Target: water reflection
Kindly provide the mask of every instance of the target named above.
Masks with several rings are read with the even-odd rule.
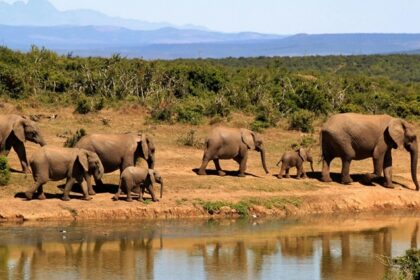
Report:
[[[257,222],[245,220],[233,221],[133,222],[103,223],[78,223],[55,225],[0,225],[0,279],[44,279],[51,277],[65,279],[267,279],[285,278],[290,279],[381,279],[387,270],[377,256],[394,256],[402,253],[410,247],[417,248],[420,218],[416,217],[360,217],[349,219],[334,219],[334,225],[329,218],[294,221],[266,220]]]

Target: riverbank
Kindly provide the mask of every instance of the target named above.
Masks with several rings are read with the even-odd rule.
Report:
[[[104,133],[145,132],[153,137],[157,149],[156,156],[156,169],[160,171],[165,181],[165,190],[163,199],[157,203],[153,203],[149,200],[144,203],[135,201],[131,203],[124,202],[124,195],[118,203],[110,200],[117,188],[119,173],[105,174],[106,189],[97,189],[98,194],[90,201],[82,201],[80,194],[74,193],[73,198],[69,203],[60,200],[62,190],[56,187],[64,182],[49,182],[44,188],[48,199],[44,201],[26,201],[21,194],[33,184],[32,176],[14,172],[9,186],[0,188],[0,221],[75,220],[94,220],[152,218],[166,219],[198,217],[235,217],[243,215],[254,217],[274,216],[279,217],[299,217],[311,214],[348,213],[393,210],[420,210],[420,192],[416,192],[410,176],[409,155],[405,150],[393,150],[393,169],[395,189],[387,189],[381,186],[381,182],[366,185],[364,173],[372,172],[372,160],[352,162],[351,173],[355,183],[347,186],[336,183],[324,183],[319,181],[319,172],[308,173],[309,178],[304,180],[288,179],[276,179],[279,169],[275,165],[284,151],[289,150],[292,143],[296,143],[309,136],[317,139],[316,132],[313,136],[286,130],[286,124],[265,130],[262,134],[267,152],[267,159],[270,175],[265,175],[257,152],[250,152],[247,171],[249,175],[245,178],[239,178],[231,171],[225,178],[213,175],[205,176],[196,175],[195,170],[201,163],[202,149],[185,145],[182,140],[190,131],[194,131],[194,140],[198,143],[202,142],[207,132],[211,129],[211,125],[193,126],[183,125],[151,124],[146,121],[146,115],[142,108],[136,107],[105,110],[95,114],[81,115],[73,114],[71,108],[65,108],[59,111],[51,108],[27,108],[23,110],[26,114],[58,115],[54,118],[42,119],[39,123],[48,145],[62,146],[67,137],[82,127],[89,133],[97,132]],[[237,116],[224,125],[246,128],[253,119],[246,116]],[[333,180],[338,181],[342,163],[336,159],[332,164]],[[315,161],[315,170],[320,172],[319,154],[319,146],[315,145],[312,150]],[[13,150],[8,158],[13,169],[20,170],[20,165]],[[227,170],[237,170],[237,164],[232,161],[222,161],[222,169]],[[31,143],[26,143],[28,158],[39,147]],[[5,113],[23,113],[11,105],[5,107]],[[208,168],[211,174],[214,166],[209,163]],[[420,126],[416,123],[416,131],[419,136]],[[291,175],[295,174],[295,170],[291,170]]]

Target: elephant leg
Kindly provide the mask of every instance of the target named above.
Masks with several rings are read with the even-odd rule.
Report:
[[[214,163],[219,176],[225,176],[226,174],[222,169],[220,165],[219,159],[214,159],[213,161]]]
[[[34,187],[32,187],[25,192],[25,195],[28,200],[32,200],[34,192],[40,188],[45,183],[38,181],[36,181],[33,186]]]
[[[128,202],[132,202],[133,201],[132,196],[131,190],[132,188],[127,186],[127,197],[126,201]]]
[[[278,177],[279,179],[283,178],[283,174],[285,174],[286,166],[283,162],[282,163],[279,173]]]
[[[306,179],[307,177],[306,173],[304,169],[303,164],[300,168],[301,174],[301,178],[302,178]]]
[[[288,166],[285,171],[285,178],[289,178],[288,179],[290,178],[290,173],[289,175],[290,169]]]
[[[384,171],[385,182],[384,186],[388,188],[393,188],[392,175],[392,156],[390,148],[385,154],[384,161],[383,169]]]
[[[138,201],[144,201],[144,196],[145,188],[142,186],[140,186],[139,196]]]
[[[93,188],[92,184],[91,175],[86,174],[84,180],[85,178],[85,180],[87,184],[88,194],[91,195],[96,195],[96,193]]]
[[[90,201],[88,200],[92,200],[92,198],[89,194],[89,192],[87,184],[84,180],[77,182],[81,185],[84,196],[83,200]]]
[[[349,184],[353,182],[353,181],[350,176],[350,168],[351,160],[342,158],[342,170],[341,175],[342,179],[341,180],[342,184]]]
[[[239,175],[237,176],[241,177],[245,177],[245,173],[247,165],[247,160],[248,156],[247,151],[240,160]]]
[[[152,201],[154,202],[158,202],[159,201],[156,197],[153,190],[153,185],[149,185],[148,184],[147,189],[150,193],[152,197]]]
[[[40,200],[45,200],[46,198],[45,194],[43,190],[43,184],[42,184],[38,187],[37,192],[39,201]]]
[[[13,148],[16,152],[20,161],[22,168],[23,172],[27,174],[30,174],[31,172],[29,166],[29,165],[26,154],[26,150],[23,144],[24,143],[14,144]]]
[[[209,160],[210,162],[210,157],[209,157],[205,154],[203,157],[201,166],[200,167],[198,173],[198,175],[204,175],[208,174],[206,172],[206,167],[207,167]]]
[[[330,176],[330,164],[332,160],[332,158],[330,158],[324,155],[323,158],[322,176],[321,181],[326,182],[332,182],[332,180]]]
[[[64,192],[62,199],[64,201],[69,201],[70,199],[69,195],[72,188],[76,180],[73,178],[68,178],[65,185]]]
[[[114,201],[118,201],[122,191],[120,187],[119,187],[116,194],[114,195],[113,199]]]

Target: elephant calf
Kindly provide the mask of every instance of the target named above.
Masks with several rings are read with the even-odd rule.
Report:
[[[294,151],[285,152],[278,163],[277,164],[278,167],[280,163],[282,163],[278,177],[280,179],[282,178],[284,173],[286,178],[290,178],[289,173],[289,169],[293,167],[297,167],[297,179],[304,178],[306,178],[306,174],[304,170],[303,165],[304,161],[306,161],[310,162],[311,166],[312,172],[314,172],[313,165],[313,160],[311,155],[310,152],[302,148],[301,149]]]
[[[69,195],[71,189],[75,182],[81,184],[83,191],[85,200],[90,200],[91,198],[88,192],[88,188],[83,180],[87,180],[92,174],[95,179],[100,179],[104,173],[104,168],[97,154],[83,149],[73,148],[66,148],[45,146],[35,152],[30,160],[30,164],[35,182],[34,186],[25,192],[27,199],[31,200],[35,191],[38,191],[38,199],[45,199],[45,196],[43,192],[43,185],[51,180],[56,181],[64,179],[67,179],[64,190],[63,200],[66,201],[70,200]]]
[[[127,201],[132,203],[132,198],[131,193],[134,189],[140,187],[139,197],[138,199],[139,201],[143,200],[143,194],[146,189],[151,195],[154,202],[159,201],[157,200],[153,190],[153,184],[158,183],[161,185],[160,192],[160,199],[163,195],[163,180],[161,176],[158,172],[154,170],[141,167],[128,167],[123,171],[121,175],[119,187],[117,192],[113,198],[113,200],[118,201],[121,192],[125,192],[127,195]]]

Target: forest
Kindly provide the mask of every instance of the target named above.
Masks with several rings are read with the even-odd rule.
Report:
[[[0,47],[0,99],[18,102],[36,102],[47,105],[74,106],[76,113],[83,114],[121,105],[127,102],[140,104],[148,110],[151,120],[161,122],[199,124],[207,120],[229,118],[232,112],[241,112],[254,117],[253,128],[259,130],[276,125],[279,119],[288,117],[292,128],[310,132],[312,120],[338,112],[358,112],[370,114],[386,113],[395,116],[415,120],[420,118],[420,55],[328,56],[296,57],[271,57],[182,60],[159,60],[129,59],[116,54],[109,58],[91,57],[76,57],[71,54],[59,55],[49,50],[33,46],[29,52],[17,52],[4,47]]]

